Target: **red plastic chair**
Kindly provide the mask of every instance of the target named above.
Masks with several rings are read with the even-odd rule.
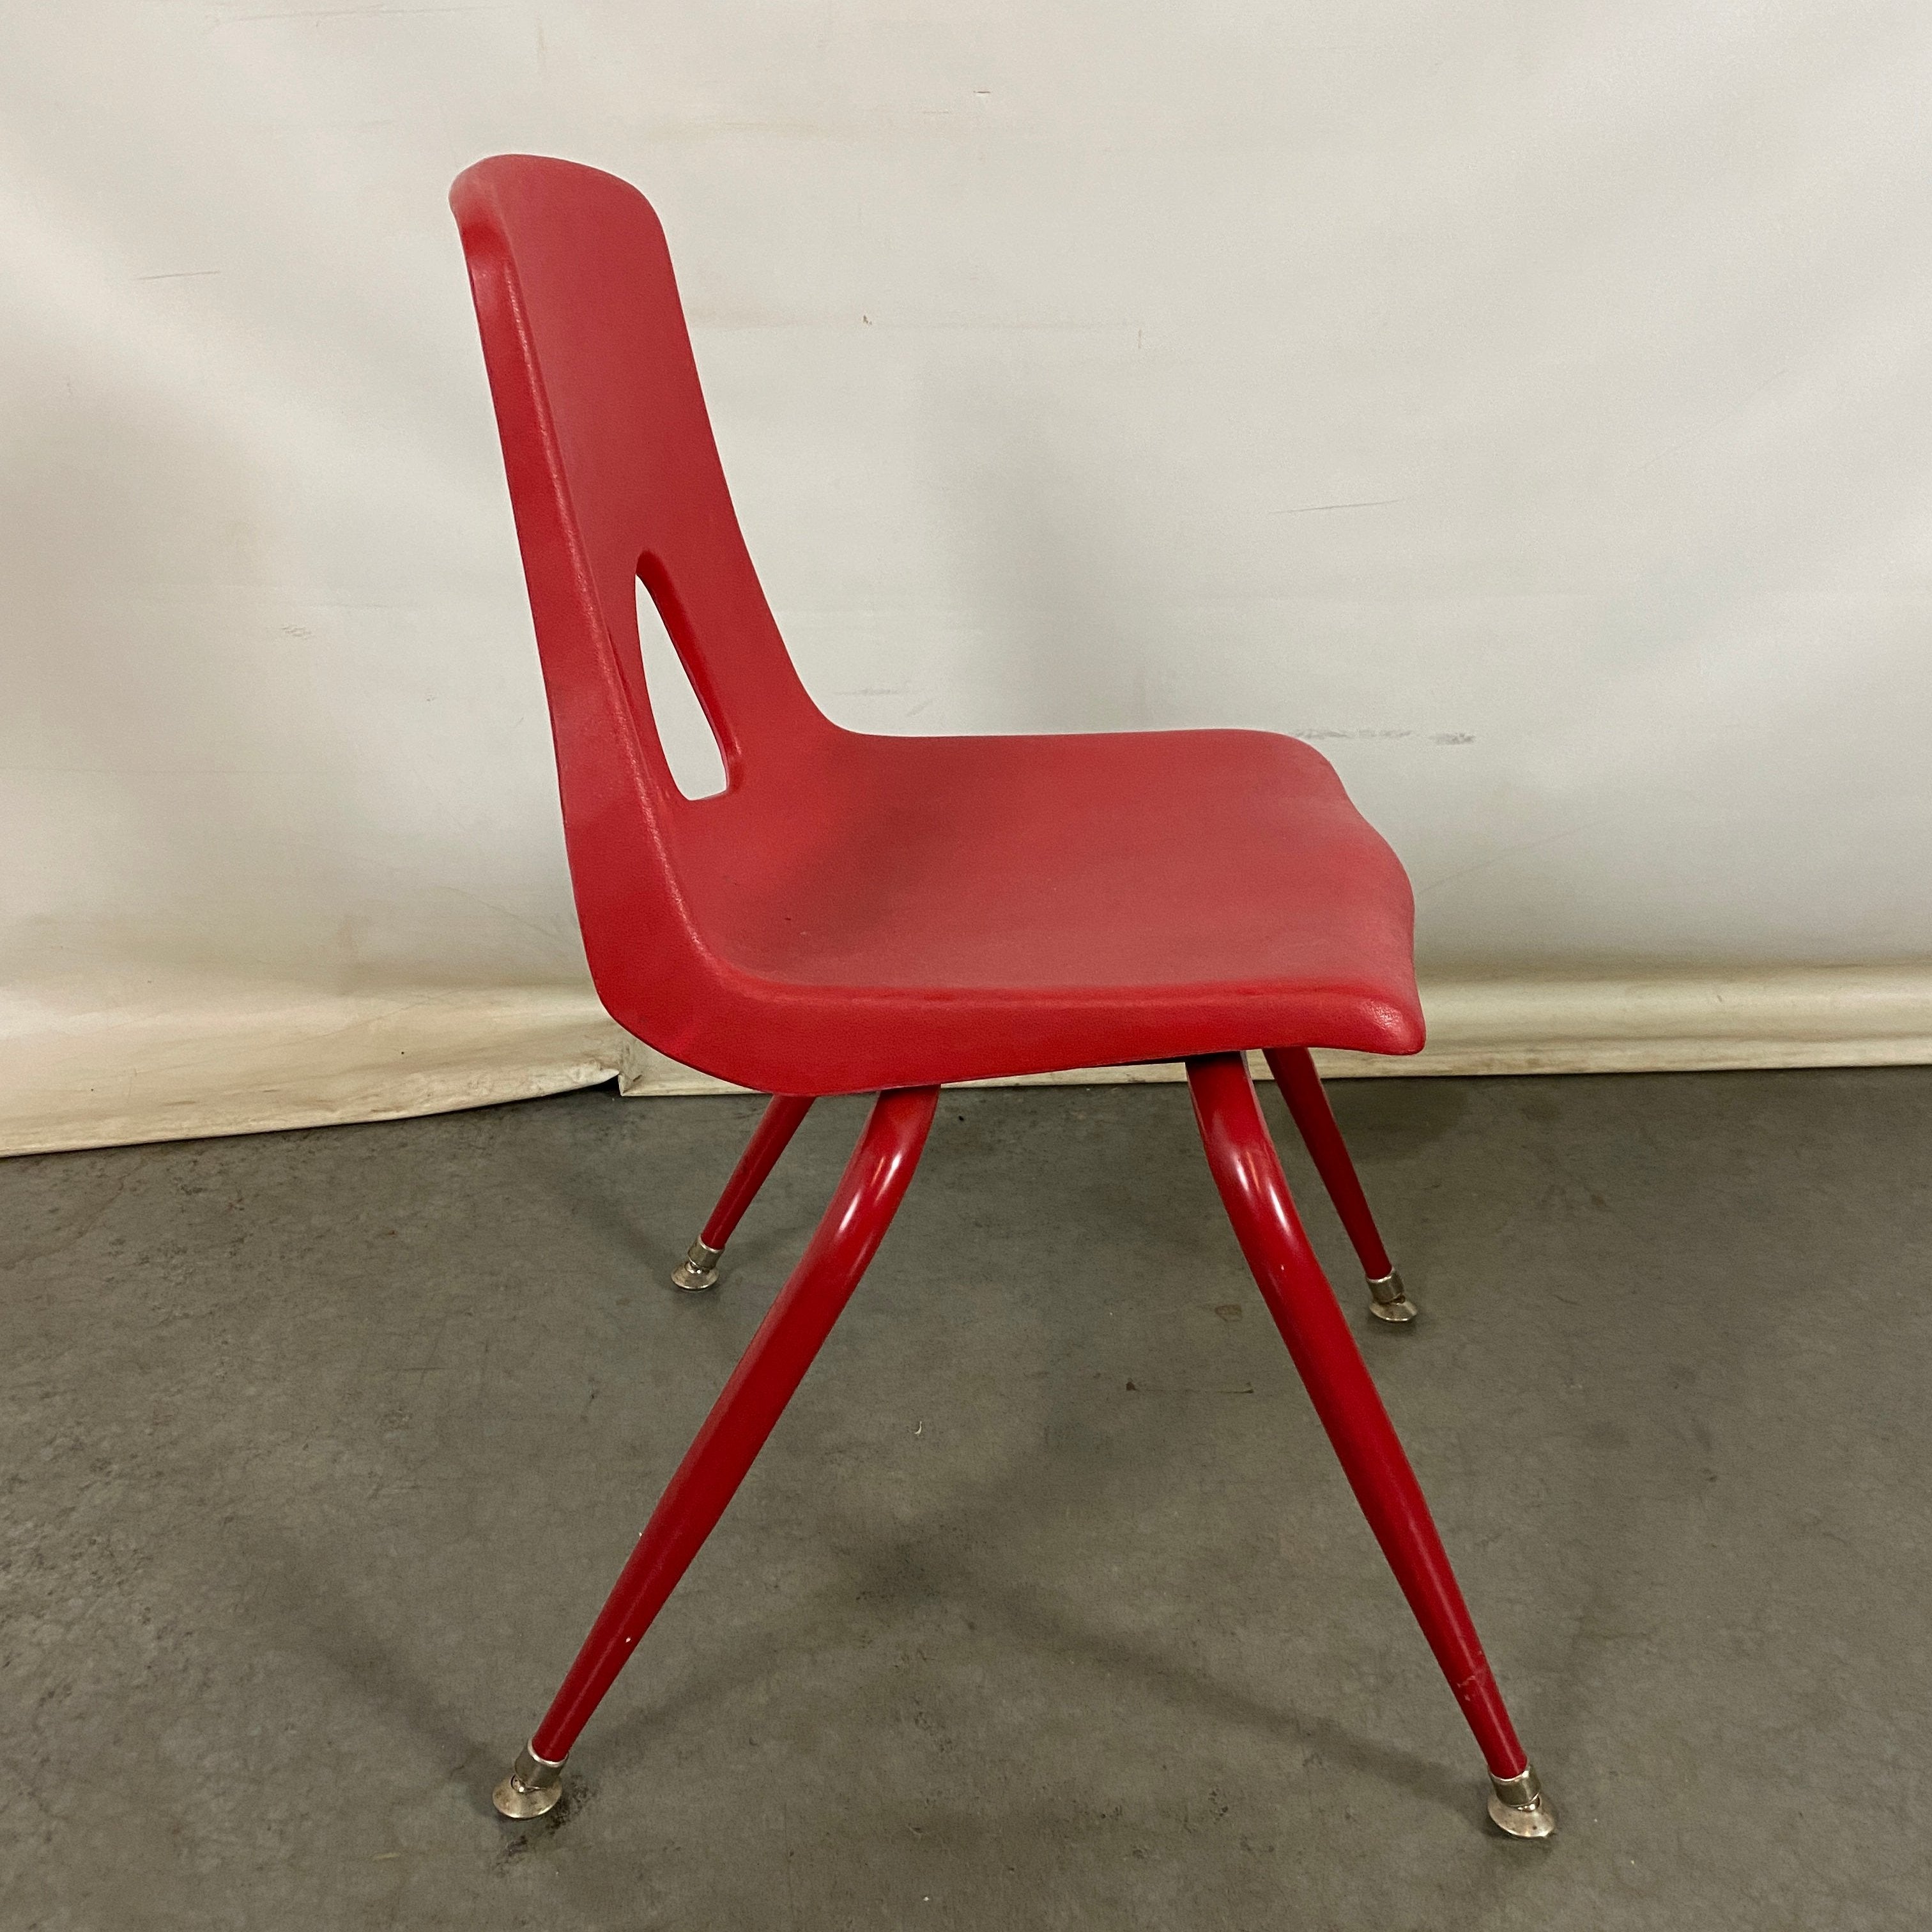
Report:
[[[1297,1216],[1243,1054],[1262,1046],[1370,1277],[1374,1315],[1412,1319],[1328,1106],[1309,1047],[1413,1053],[1424,1036],[1412,967],[1412,902],[1405,874],[1318,752],[1296,740],[1248,731],[950,738],[863,736],[835,725],[814,706],[786,653],[742,541],[712,440],[662,230],[642,196],[609,175],[550,159],[504,155],[471,167],[454,184],[552,714],[570,866],[592,974],[614,1019],[678,1061],[776,1096],[676,1281],[708,1288],[730,1233],[817,1095],[876,1091],[871,1118],[821,1223],[670,1484],[552,1705],[494,1800],[506,1816],[540,1816],[559,1800],[565,1756],[744,1478],[875,1251],[914,1174],[943,1082],[1106,1064],[1184,1059],[1208,1159],[1246,1257],[1362,1506],[1479,1744],[1492,1781],[1490,1815],[1514,1836],[1546,1837],[1555,1820],[1515,1733],[1414,1475]],[[634,600],[640,578],[652,596],[722,752],[726,789],[700,801],[681,794],[661,749],[643,675]]]

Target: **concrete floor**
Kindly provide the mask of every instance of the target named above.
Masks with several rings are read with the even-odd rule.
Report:
[[[418,1121],[0,1162],[0,1466],[6,1472],[0,1924],[28,1928],[410,1927],[1360,1928],[1882,1928],[1931,1922],[1927,1242],[1931,1070],[1343,1084],[1336,1108],[1425,1319],[1412,1332],[1368,1330],[1355,1271],[1310,1181],[1301,1196],[1424,1482],[1564,1832],[1548,1847],[1505,1842],[1480,1823],[1481,1766],[1338,1474],[1219,1214],[1180,1087],[950,1094],[898,1226],[747,1486],[579,1746],[560,1818],[505,1826],[487,1796],[542,1707],[655,1496],[812,1225],[857,1127],[855,1103],[821,1106],[746,1222],[718,1293],[680,1297],[664,1282],[754,1117],[748,1101],[620,1102],[609,1090]]]

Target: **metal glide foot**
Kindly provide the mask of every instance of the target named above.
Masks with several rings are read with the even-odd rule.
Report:
[[[687,1291],[707,1289],[714,1286],[718,1278],[716,1264],[723,1250],[707,1246],[701,1239],[692,1242],[684,1261],[673,1270],[670,1279],[676,1287]]]
[[[1370,1278],[1367,1282],[1371,1297],[1369,1312],[1376,1318],[1390,1324],[1406,1324],[1416,1320],[1419,1310],[1407,1298],[1399,1271],[1392,1269],[1388,1275],[1379,1279]]]
[[[1486,1808],[1492,1821],[1508,1835],[1522,1839],[1546,1839],[1555,1834],[1558,1822],[1532,1767],[1528,1766],[1516,1777],[1504,1778],[1491,1775],[1492,1792]]]
[[[562,1761],[551,1762],[536,1756],[527,1745],[520,1753],[509,1775],[497,1786],[493,1795],[494,1807],[502,1817],[526,1820],[545,1815],[555,1808],[562,1796]]]

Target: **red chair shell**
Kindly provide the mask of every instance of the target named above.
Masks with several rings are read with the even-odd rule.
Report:
[[[1184,1057],[1268,1042],[1409,1054],[1424,1041],[1412,962],[1412,901],[1404,872],[1317,752],[1293,738],[1244,730],[945,738],[862,735],[831,723],[812,702],[786,652],[745,548],[717,456],[661,227],[644,197],[614,177],[560,161],[508,155],[468,170],[452,194],[468,256],[550,704],[572,872],[592,974],[608,1010],[637,1036],[686,1065],[761,1090],[819,1095]],[[723,754],[726,790],[696,801],[678,791],[660,746],[644,679],[634,610],[640,577],[655,601]]]

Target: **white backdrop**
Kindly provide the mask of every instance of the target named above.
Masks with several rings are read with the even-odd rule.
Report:
[[[315,5],[292,0],[5,4],[3,388],[4,1028],[0,1147],[20,1148],[415,1110],[602,1078],[622,1057],[587,992],[565,876],[541,694],[462,266],[443,194],[460,166],[505,148],[590,160],[641,185],[670,233],[728,472],[779,620],[819,700],[848,724],[891,732],[1250,724],[1314,739],[1411,868],[1438,1066],[1713,1064],[1932,1057],[1932,176],[1926,130],[1932,15],[1906,4],[1442,5],[1402,0],[1162,7],[1143,0]]]

